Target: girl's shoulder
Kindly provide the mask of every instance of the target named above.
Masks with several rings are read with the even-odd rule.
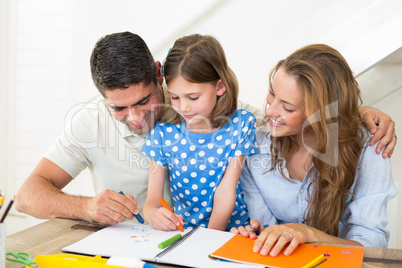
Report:
[[[164,123],[160,121],[156,123],[154,127],[150,132],[150,134],[159,133],[162,135],[172,133],[182,132],[182,124],[176,124]]]
[[[231,120],[234,124],[235,123],[241,122],[239,123],[246,122],[252,122],[252,123],[256,122],[256,118],[254,115],[254,114],[247,110],[243,109],[237,109],[233,114]]]

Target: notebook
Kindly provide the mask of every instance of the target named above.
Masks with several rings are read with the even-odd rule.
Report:
[[[232,233],[198,227],[192,230],[187,229],[183,232],[178,231],[162,231],[153,229],[146,225],[142,225],[129,222],[124,222],[100,230],[81,240],[62,249],[65,252],[92,255],[100,255],[104,257],[121,256],[138,257],[145,261],[149,261],[193,267],[204,267],[208,268],[221,267],[231,267],[235,268],[256,267],[253,265],[243,265],[211,258],[209,256],[210,253],[215,251],[233,237]],[[167,248],[163,249],[158,248],[158,244],[172,237],[179,233],[184,236]]]
[[[250,264],[256,264],[265,265],[271,267],[288,267],[286,268],[315,267],[320,262],[319,268],[325,268],[332,267],[337,268],[346,266],[349,268],[362,267],[364,248],[356,248],[321,245],[307,244],[299,245],[291,255],[287,256],[283,255],[282,251],[277,257],[263,256],[258,253],[254,253],[252,250],[255,241],[240,235],[234,235],[229,241],[210,255],[213,257],[236,262]]]

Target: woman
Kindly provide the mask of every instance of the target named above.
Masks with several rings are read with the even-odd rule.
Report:
[[[231,231],[256,239],[256,235],[251,228],[258,228],[259,236],[252,251],[265,255],[276,256],[283,248],[285,256],[291,254],[298,245],[307,242],[320,242],[378,247],[386,247],[389,235],[385,228],[387,223],[386,202],[396,195],[396,189],[391,176],[390,160],[377,157],[374,146],[369,146],[369,135],[362,125],[358,110],[361,100],[358,85],[348,64],[338,51],[326,45],[311,45],[298,50],[284,60],[280,61],[271,73],[266,113],[267,125],[261,128],[257,134],[260,153],[248,158],[240,180],[245,193],[245,198],[251,220],[251,226],[235,228]],[[265,230],[260,224],[270,224]]]

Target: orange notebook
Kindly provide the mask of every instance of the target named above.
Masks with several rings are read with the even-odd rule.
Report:
[[[346,266],[349,268],[358,267],[362,267],[364,248],[355,248],[331,246],[307,244],[299,245],[291,255],[286,256],[281,253],[276,257],[263,256],[258,253],[254,253],[252,250],[255,241],[240,235],[236,235],[232,238],[221,247],[210,255],[212,257],[237,262],[253,264],[259,264],[274,267],[298,268],[303,267],[317,267],[317,263],[319,268],[327,268],[332,267],[337,268]]]

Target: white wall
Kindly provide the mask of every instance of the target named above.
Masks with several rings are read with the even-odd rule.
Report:
[[[1,52],[0,62],[1,84],[0,99],[2,103],[0,119],[1,138],[6,137],[7,142],[0,143],[1,169],[0,188],[4,188],[8,182],[7,190],[16,192],[19,186],[32,170],[43,153],[62,130],[65,115],[71,105],[88,100],[97,92],[91,81],[89,66],[89,58],[95,42],[103,35],[127,30],[140,34],[148,44],[156,59],[162,61],[176,38],[192,33],[211,34],[218,38],[226,51],[229,64],[237,74],[240,84],[240,99],[262,108],[267,91],[269,70],[278,60],[285,57],[296,49],[309,43],[325,43],[335,47],[346,57],[355,73],[359,74],[401,46],[402,2],[397,0],[333,0],[329,1],[309,0],[260,1],[218,0],[195,1],[177,0],[166,1],[116,0],[57,0],[1,0],[1,19],[9,22],[8,27],[0,27],[1,41],[1,48],[8,46],[7,53]],[[401,99],[400,94],[390,98],[378,107],[392,116],[398,124],[402,122],[396,105]],[[89,187],[88,175],[84,173],[77,185],[87,183],[85,187],[69,187],[68,192]],[[402,167],[394,163],[394,177],[402,183]],[[400,159],[401,149],[397,148],[392,159]]]

